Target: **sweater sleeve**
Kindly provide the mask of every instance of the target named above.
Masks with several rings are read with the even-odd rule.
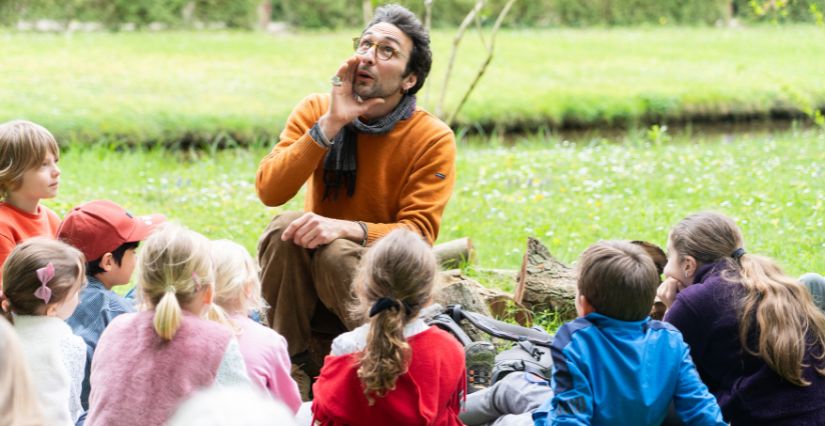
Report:
[[[298,104],[290,115],[278,142],[271,152],[261,160],[256,176],[256,191],[261,201],[268,206],[279,206],[293,198],[319,165],[327,150],[317,143],[310,135],[310,131],[327,107],[319,95],[311,95]]]
[[[676,412],[680,419],[687,425],[725,425],[720,408],[714,396],[710,394],[707,387],[701,380],[689,352],[687,345],[682,344],[682,356],[678,381],[674,395],[674,403]]]
[[[438,236],[442,214],[451,195],[455,180],[455,161],[456,153],[454,136],[451,131],[446,131],[435,139],[416,161],[406,183],[403,187],[399,199],[399,209],[396,223],[367,223],[368,245],[398,227],[405,227],[419,234],[426,239],[429,244],[433,244]]]
[[[215,385],[227,385],[250,384],[245,365],[237,341],[233,337],[227,346],[226,350],[217,370],[215,381]]]
[[[277,340],[278,344],[274,347],[270,373],[272,380],[268,384],[268,388],[271,394],[282,401],[291,409],[293,414],[297,412],[302,402],[299,390],[296,382],[291,376],[291,361],[287,349],[287,342],[282,336],[278,335]]]
[[[545,425],[590,425],[593,414],[593,397],[591,387],[585,375],[580,366],[584,362],[576,353],[574,349],[570,344],[573,338],[573,331],[569,324],[565,324],[558,331],[551,348],[554,365],[551,383],[553,388],[554,395],[549,402],[550,406],[545,405],[532,415],[536,424],[540,424],[540,413],[546,413]]]
[[[701,315],[696,311],[688,298],[690,292],[682,292],[676,298],[674,302],[666,312],[664,320],[672,325],[681,332],[684,340],[690,347],[690,353],[693,359],[697,359],[701,360],[707,343],[706,333],[708,328],[704,321],[707,315]]]

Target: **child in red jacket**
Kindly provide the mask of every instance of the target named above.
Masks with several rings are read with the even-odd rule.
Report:
[[[439,328],[427,326],[417,315],[431,299],[438,266],[430,247],[417,235],[407,230],[400,229],[391,232],[368,251],[361,264],[353,285],[360,303],[354,310],[368,319],[368,323],[334,339],[331,355],[326,358],[320,375],[313,388],[315,397],[312,407],[314,420],[323,425],[373,425],[377,424],[410,425],[461,425],[458,415],[466,386],[464,352],[457,340]]]

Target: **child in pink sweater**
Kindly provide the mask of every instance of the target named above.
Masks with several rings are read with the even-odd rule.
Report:
[[[216,304],[224,309],[236,331],[236,335],[250,379],[277,399],[281,400],[295,413],[301,404],[301,400],[297,385],[290,375],[291,365],[285,338],[273,330],[258,323],[247,317],[249,311],[260,310],[264,307],[264,302],[261,298],[261,285],[258,276],[258,266],[244,247],[227,240],[220,240],[212,242],[212,252],[215,275],[216,294],[215,299]]]
[[[100,338],[92,360],[91,391],[86,426],[159,426],[165,424],[179,404],[196,391],[214,385],[249,384],[243,359],[231,330],[222,325],[203,318],[212,302],[214,291],[214,273],[210,253],[210,241],[203,236],[173,224],[166,223],[158,228],[142,245],[138,257],[138,286],[145,310],[120,315],[109,324]]]

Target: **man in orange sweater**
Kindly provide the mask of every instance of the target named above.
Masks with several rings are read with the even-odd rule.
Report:
[[[267,206],[279,206],[290,200],[306,182],[305,212],[288,212],[276,216],[261,237],[258,248],[262,272],[263,295],[272,308],[268,315],[269,324],[287,339],[292,360],[312,375],[321,366],[312,364],[308,352],[312,330],[324,329],[329,335],[359,326],[360,319],[351,318],[349,308],[354,300],[351,288],[351,281],[364,248],[394,228],[405,227],[418,233],[431,245],[437,238],[442,213],[451,194],[455,176],[455,136],[446,124],[416,105],[415,94],[423,85],[431,66],[430,37],[414,14],[398,5],[379,7],[372,21],[354,42],[355,55],[344,62],[333,77],[331,95],[308,95],[292,112],[276,146],[260,163],[256,178],[257,195]]]

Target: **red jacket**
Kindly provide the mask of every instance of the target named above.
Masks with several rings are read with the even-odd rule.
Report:
[[[373,406],[369,406],[363,391],[363,386],[357,375],[357,353],[338,356],[327,356],[319,377],[313,388],[315,399],[312,406],[314,419],[324,425],[334,426],[383,425],[401,426],[426,425],[462,425],[458,417],[466,387],[464,351],[456,339],[440,329],[431,327],[427,330],[409,338],[412,354],[408,372],[398,377],[395,389],[390,391],[383,397],[376,398]]]

